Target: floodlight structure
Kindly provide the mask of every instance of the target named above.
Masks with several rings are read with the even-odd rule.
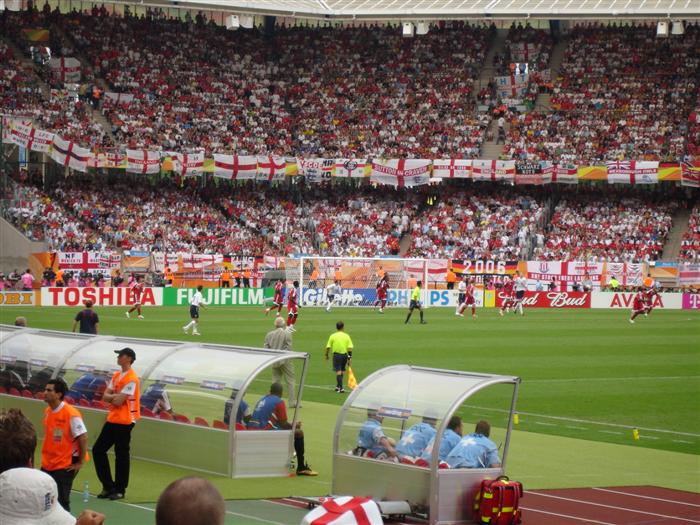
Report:
[[[418,22],[416,25],[416,35],[424,35],[428,33],[430,25],[426,22]]]
[[[671,34],[679,36],[684,35],[685,30],[684,29],[684,22],[679,20],[677,20],[672,22],[671,29]]]
[[[238,15],[230,15],[226,17],[225,22],[225,26],[227,30],[233,30],[231,31],[237,30],[240,26],[240,21]]]

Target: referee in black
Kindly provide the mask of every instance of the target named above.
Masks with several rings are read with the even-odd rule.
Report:
[[[336,374],[336,386],[335,391],[338,393],[345,393],[343,386],[343,375],[346,368],[349,364],[352,358],[353,344],[351,338],[344,330],[344,324],[341,320],[336,323],[337,331],[329,336],[325,351],[325,359],[329,360],[329,353],[332,349],[333,355],[333,368]]]

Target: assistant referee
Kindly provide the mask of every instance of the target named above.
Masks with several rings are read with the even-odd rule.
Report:
[[[337,331],[329,336],[325,351],[325,358],[328,360],[331,349],[333,353],[333,368],[336,374],[336,386],[335,391],[338,393],[344,393],[343,382],[343,374],[352,357],[353,345],[351,338],[344,330],[344,324],[341,320],[336,323]]]

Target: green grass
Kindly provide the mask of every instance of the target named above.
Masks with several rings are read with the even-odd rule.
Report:
[[[294,350],[308,352],[311,356],[303,400],[339,406],[343,399],[332,391],[334,377],[323,355],[326,340],[337,320],[342,319],[355,344],[353,368],[359,380],[381,367],[401,363],[451,369],[517,375],[523,379],[518,402],[519,430],[596,441],[630,444],[631,428],[640,428],[642,439],[634,445],[695,454],[700,454],[700,314],[688,311],[658,311],[632,325],[627,322],[628,311],[527,309],[525,317],[511,315],[501,318],[494,309],[481,309],[478,320],[456,318],[450,308],[426,310],[427,325],[418,325],[416,316],[404,326],[405,309],[389,309],[383,316],[369,309],[336,308],[330,315],[322,309],[302,309],[294,338]],[[259,308],[233,307],[211,307],[202,312],[200,341],[260,347],[266,333],[272,326],[272,317],[265,317]],[[193,340],[179,328],[188,321],[188,309],[181,307],[144,308],[145,320],[126,320],[123,308],[99,308],[101,333],[149,338]],[[26,315],[30,326],[64,330],[70,329],[76,308],[1,308],[0,321],[10,324],[16,315]],[[203,406],[191,412],[220,418],[220,404],[208,414]],[[188,413],[182,405],[175,410]],[[262,392],[266,385],[253,390]]]

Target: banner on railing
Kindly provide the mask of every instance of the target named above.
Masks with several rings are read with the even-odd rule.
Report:
[[[626,309],[631,309],[636,292],[593,292],[591,295],[591,308]],[[668,309],[681,309],[683,304],[683,294],[677,293],[661,293],[654,296],[653,308]]]
[[[41,306],[82,306],[86,300],[92,301],[95,306],[133,306],[134,298],[131,289],[126,287],[79,288],[75,287],[46,287],[41,289]],[[154,288],[146,287],[141,296],[141,305],[146,306],[161,306],[163,302],[163,288]]]
[[[567,292],[563,291],[539,292],[533,292],[527,291],[522,301],[523,307],[552,308],[591,308],[591,294],[584,292]],[[495,306],[499,308],[503,306],[505,300],[511,298],[511,295],[497,290]]]

